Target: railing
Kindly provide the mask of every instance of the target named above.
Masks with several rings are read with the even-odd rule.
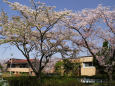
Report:
[[[80,80],[82,81],[80,82],[85,83],[103,83],[104,81],[100,79],[92,79],[88,78],[84,78]]]

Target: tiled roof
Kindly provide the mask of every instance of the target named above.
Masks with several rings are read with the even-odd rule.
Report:
[[[7,61],[7,65],[9,63],[10,64],[11,63],[15,64],[22,63],[28,63],[26,59],[11,59]],[[31,62],[34,62],[36,60],[34,59],[30,59]]]

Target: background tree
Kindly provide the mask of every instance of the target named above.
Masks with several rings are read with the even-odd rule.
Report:
[[[81,71],[80,67],[80,63],[75,63],[70,60],[72,59],[64,59],[63,62],[64,73],[68,75],[72,75],[77,76],[80,74],[80,69]]]
[[[61,74],[63,71],[64,75],[73,76],[71,75],[75,76],[78,76],[80,73],[79,69],[80,71],[80,64],[78,63],[71,62],[71,59],[63,59],[62,61],[58,61],[55,66],[55,72]]]
[[[63,59],[63,63],[64,73],[67,74],[71,73],[72,69],[73,69],[73,65],[71,61],[68,60],[70,59]]]
[[[55,65],[55,71],[56,73],[61,75],[63,71],[63,61],[58,61]]]

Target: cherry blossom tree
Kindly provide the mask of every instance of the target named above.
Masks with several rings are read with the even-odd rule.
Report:
[[[66,20],[63,21],[67,29],[68,29],[74,32],[71,32],[77,35],[75,37],[74,35],[71,39],[76,46],[80,47],[82,51],[85,50],[87,50],[94,58],[99,64],[99,65],[104,67],[105,72],[107,72],[109,76],[109,80],[112,80],[112,77],[110,76],[113,72],[114,67],[115,63],[115,10],[108,7],[104,7],[101,5],[100,4],[97,8],[93,9],[84,9],[81,11],[75,13],[71,13],[70,16],[67,17]],[[104,41],[107,41],[111,47],[111,52],[107,53],[111,56],[107,57],[106,57],[104,53],[102,56],[98,56],[97,53],[98,52],[101,50],[102,50],[102,46]],[[112,62],[105,64],[106,63],[103,59],[107,59]],[[109,68],[113,70],[110,70],[106,71],[106,69],[110,69]],[[111,60],[112,59],[114,60]]]
[[[21,4],[17,2],[12,3],[5,0],[5,2],[9,4],[12,8],[12,9],[17,11],[22,15],[20,16],[13,16],[13,17],[9,19],[7,15],[3,10],[1,13],[0,21],[1,29],[1,33],[2,37],[0,41],[1,44],[8,43],[17,47],[20,52],[25,56],[30,66],[36,75],[36,76],[40,77],[41,75],[41,73],[44,68],[49,61],[49,60],[52,56],[58,52],[64,55],[67,51],[72,52],[72,47],[71,50],[67,43],[70,37],[69,34],[69,32],[65,31],[60,30],[62,29],[55,29],[58,24],[61,23],[64,18],[68,15],[70,11],[58,11],[60,12],[54,11],[54,7],[47,6],[44,4],[39,2],[35,2],[32,0],[32,8],[29,7]],[[38,65],[33,65],[29,59],[34,57],[37,64]],[[38,60],[39,58],[39,62],[38,64]]]

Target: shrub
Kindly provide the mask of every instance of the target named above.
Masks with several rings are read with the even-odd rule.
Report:
[[[21,77],[14,77],[4,78],[8,80],[9,84],[9,86],[83,86],[83,84],[79,82],[76,78],[67,77],[63,77],[59,76],[50,77],[46,76],[48,77],[43,77],[41,80],[36,78],[37,77],[32,77],[25,76]]]

